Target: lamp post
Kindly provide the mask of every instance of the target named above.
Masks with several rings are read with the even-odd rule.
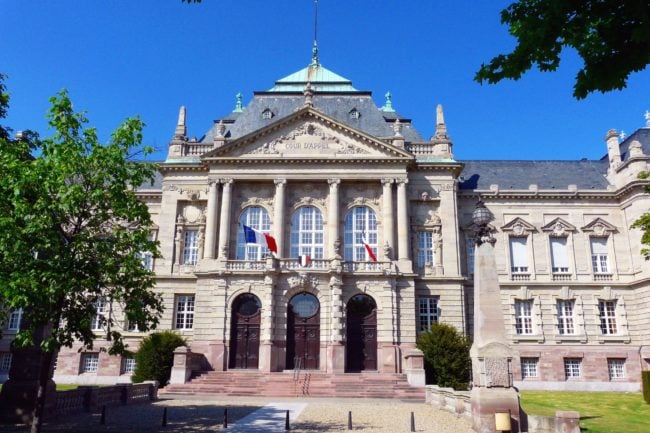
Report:
[[[472,379],[473,387],[471,391],[472,418],[474,430],[481,433],[493,433],[507,426],[511,432],[519,432],[519,401],[517,392],[512,383],[511,361],[514,355],[506,337],[501,298],[495,259],[494,246],[496,242],[490,222],[495,219],[491,211],[479,200],[472,214],[472,220],[475,226],[476,235],[475,239],[474,282],[474,329],[473,342],[470,352],[472,363]],[[505,418],[512,423],[508,426]]]

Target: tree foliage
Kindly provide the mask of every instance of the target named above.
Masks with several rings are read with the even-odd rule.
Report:
[[[92,318],[96,313],[94,303],[103,299],[109,307],[104,317],[104,336],[111,342],[110,347],[114,353],[123,350],[122,335],[115,326],[116,318],[111,313],[117,305],[143,331],[155,326],[162,311],[161,301],[151,290],[154,284],[153,273],[143,268],[138,253],[144,251],[157,255],[157,244],[149,239],[152,223],[146,204],[138,200],[132,187],[152,179],[155,168],[153,164],[131,161],[130,156],[141,147],[143,122],[136,118],[128,119],[114,131],[109,142],[104,145],[99,142],[95,129],[85,127],[88,121],[82,113],[75,113],[67,93],[63,91],[51,99],[52,105],[48,115],[49,125],[54,130],[52,138],[42,139],[29,131],[14,141],[6,137],[0,139],[0,164],[3,168],[0,185],[0,295],[2,304],[9,309],[23,308],[23,325],[14,342],[20,347],[34,344],[35,331],[44,327],[52,328],[40,344],[45,351],[51,352],[77,341],[90,348],[96,336],[91,327]]]
[[[631,228],[637,228],[641,229],[643,233],[641,238],[641,242],[643,245],[650,246],[650,212],[647,212],[640,216],[632,225]],[[642,248],[640,252],[644,256],[646,260],[650,260],[650,248]],[[641,179],[646,179],[650,178],[650,172],[644,172],[639,173],[638,178]],[[645,186],[645,191],[650,194],[650,186]]]
[[[459,333],[454,327],[447,324],[433,324],[430,330],[420,334],[417,341],[417,346],[422,351],[433,381],[440,387],[450,387],[459,390],[464,390],[468,387],[470,371],[470,358],[469,354],[471,343],[469,338]]]
[[[507,78],[516,80],[535,65],[542,71],[554,71],[558,68],[562,51],[567,48],[575,49],[584,62],[583,68],[577,72],[573,95],[580,100],[596,90],[602,92],[625,88],[630,74],[644,69],[650,62],[650,3],[646,0],[518,0],[501,12],[501,22],[509,26],[509,32],[517,38],[517,45],[511,53],[498,55],[487,64],[482,65],[474,78],[480,82],[496,83]]]
[[[173,352],[177,347],[186,345],[186,341],[179,335],[171,331],[164,331],[151,334],[143,339],[139,348],[135,355],[136,367],[135,371],[132,377],[132,382],[137,383],[147,380],[157,380],[162,386],[166,385],[169,380],[173,363]]]

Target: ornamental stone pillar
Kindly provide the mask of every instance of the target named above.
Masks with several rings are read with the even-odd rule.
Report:
[[[231,205],[233,180],[229,178],[227,179],[222,179],[223,186],[221,211],[219,233],[219,259],[224,260],[228,260],[228,252],[230,228]]]
[[[397,179],[397,205],[398,251],[398,259],[401,261],[409,261],[409,248],[408,244],[409,236],[408,208],[406,189],[406,184],[408,183],[408,179]]]
[[[345,347],[343,343],[343,312],[342,281],[340,275],[331,275],[329,284],[330,288],[331,297],[330,338],[330,344],[328,350],[328,354],[329,360],[328,365],[332,372],[337,373],[343,373],[345,370]]]
[[[206,220],[205,234],[204,257],[206,259],[214,259],[215,257],[217,211],[218,197],[218,189],[219,185],[217,180],[210,180],[209,185]]]
[[[339,191],[340,179],[328,179],[329,187],[328,224],[328,236],[329,234],[328,242],[330,246],[330,257],[333,258],[340,255],[335,244],[339,241],[340,236],[339,229]]]
[[[273,295],[276,284],[277,277],[274,271],[268,271],[264,278],[264,294],[261,300],[262,306],[261,316],[260,337],[259,370],[266,372],[277,371],[278,354],[273,346],[274,330],[274,314],[275,304]]]
[[[285,216],[285,201],[286,179],[275,179],[274,181],[276,189],[275,188],[274,211],[274,234],[278,251],[277,253],[278,257],[284,257],[284,238]]]
[[[386,250],[387,253],[385,259],[390,261],[394,256],[394,229],[395,231],[393,213],[393,199],[392,184],[394,183],[394,179],[390,178],[385,178],[381,180],[383,187],[382,200],[383,198],[383,206],[382,210],[383,214],[383,221],[384,233],[383,233],[385,244],[388,248]]]

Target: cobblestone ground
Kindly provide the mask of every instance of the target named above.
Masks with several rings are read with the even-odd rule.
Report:
[[[352,431],[362,433],[410,433],[410,413],[414,412],[417,432],[454,433],[472,433],[471,426],[468,422],[424,403],[408,403],[395,400],[361,399],[294,399],[231,397],[227,398],[194,398],[181,400],[162,400],[155,403],[107,408],[105,425],[100,425],[100,414],[74,414],[46,424],[42,433],[87,432],[97,433],[106,432],[157,432],[180,433],[224,431],[223,426],[224,407],[228,407],[228,417],[231,424],[269,403],[275,401],[300,401],[309,404],[291,427],[291,431],[298,433],[337,432],[347,431],[348,411],[352,412]],[[28,432],[26,427],[0,425],[0,431],[10,433]],[[165,406],[168,411],[167,427],[161,427],[162,416]]]

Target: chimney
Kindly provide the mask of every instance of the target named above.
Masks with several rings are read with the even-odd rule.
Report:
[[[179,112],[178,120],[177,125],[175,131],[174,138],[181,139],[185,139],[187,135],[186,120],[186,110],[185,106],[181,106]]]
[[[606,142],[607,146],[609,163],[611,169],[614,169],[621,165],[621,157],[619,143],[618,135],[616,129],[610,129],[607,133],[605,137]]]

